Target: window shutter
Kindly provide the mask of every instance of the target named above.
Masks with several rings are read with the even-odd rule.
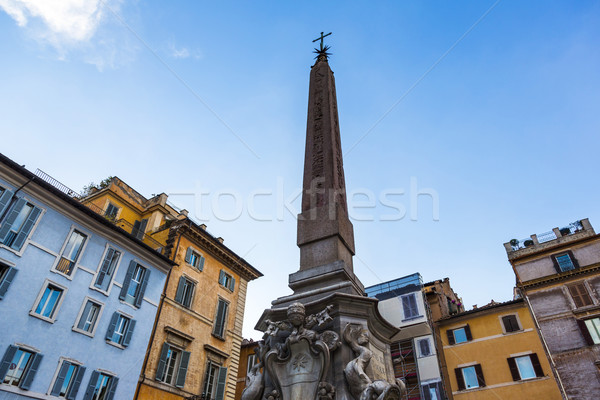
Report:
[[[513,381],[517,381],[521,380],[520,374],[517,367],[515,359],[511,357],[512,358],[507,358],[507,360],[512,377]]]
[[[456,367],[455,372],[458,388],[458,390],[465,390],[466,387],[465,386],[464,378],[462,374],[462,370],[461,368],[457,368]]]
[[[192,248],[188,246],[185,257],[185,262],[189,264],[190,263],[190,259],[192,252]]]
[[[587,289],[583,283],[579,283],[574,285],[568,286],[569,291],[577,307],[581,307],[593,304],[593,303]]]
[[[121,300],[125,300],[128,289],[137,263],[133,260],[131,260],[124,280],[122,286],[119,296],[120,301]]]
[[[13,195],[12,191],[5,189],[0,196],[0,219],[8,206]]]
[[[470,341],[473,339],[472,336],[470,328],[471,327],[467,324],[464,328],[467,340]]]
[[[429,390],[430,385],[424,385],[420,388],[422,388],[422,391],[424,400],[431,400],[431,396]]]
[[[206,259],[202,256],[200,256],[198,260],[198,264],[197,266],[198,270],[202,271],[204,266],[205,260]]]
[[[453,330],[448,330],[446,331],[449,345],[453,345],[455,344],[455,340]]]
[[[219,370],[218,375],[218,379],[217,383],[216,390],[215,400],[223,400],[224,398],[227,372],[227,368],[225,367],[220,367]]]
[[[85,372],[86,368],[82,366],[79,366],[77,372],[74,383],[73,384],[69,390],[67,396],[67,400],[75,400]]]
[[[39,365],[43,357],[40,353],[35,353],[29,367],[25,373],[19,387],[24,390],[29,390],[30,388],[36,373],[39,367]]]
[[[7,236],[11,228],[19,213],[24,206],[27,202],[22,197],[16,201],[15,205],[9,213],[6,219],[2,224],[0,230],[0,243],[3,243]]]
[[[141,240],[144,238],[146,227],[147,227],[148,219],[142,219],[140,223],[139,230],[137,236],[137,238]]]
[[[577,319],[576,321],[587,345],[592,345],[595,343],[594,342],[585,323],[585,320]]]
[[[502,321],[504,325],[505,331],[508,333],[513,332],[521,330],[520,329],[517,319],[515,315],[510,315],[502,317]]]
[[[133,320],[130,320],[128,325],[126,334],[125,334],[122,345],[126,348],[128,346],[131,340],[132,336],[136,323],[136,321],[132,319]]]
[[[182,356],[179,368],[177,374],[176,385],[174,386],[181,388],[183,388],[185,383],[187,370],[190,357],[190,352],[184,351],[182,351]]]
[[[0,284],[0,300],[3,299],[4,295],[5,295],[17,272],[17,271],[18,270],[13,267],[9,267],[9,269],[4,279]]]
[[[179,281],[176,293],[175,298],[174,300],[179,303],[182,304],[183,298],[183,294],[186,280],[185,277],[181,276],[179,280]]]
[[[475,369],[479,386],[482,387],[486,386],[484,377],[481,366],[480,364],[477,364],[473,367],[475,367]]]
[[[116,389],[118,384],[119,378],[113,376],[112,378],[111,376],[111,385],[110,389],[106,398],[106,400],[113,400],[115,395]]]
[[[88,315],[92,306],[92,302],[88,300],[81,315],[77,326],[78,329],[83,329],[83,327],[86,321]]]
[[[543,377],[544,373],[542,368],[538,357],[536,353],[529,355],[535,372],[537,377]]]
[[[15,354],[18,349],[18,347],[11,345],[9,345],[4,355],[0,364],[0,382],[2,382],[12,362],[13,358]]]
[[[105,337],[106,340],[111,340],[115,330],[117,322],[119,318],[119,313],[115,312],[114,312]]]
[[[34,207],[30,213],[27,219],[16,238],[13,243],[10,247],[16,250],[20,250],[25,240],[28,236],[35,223],[41,212],[40,208]]]
[[[233,277],[231,277],[229,289],[232,291],[234,291],[235,285],[235,278]]]
[[[60,394],[60,391],[62,387],[64,380],[71,365],[72,364],[66,361],[63,361],[60,368],[56,379],[51,392],[50,395],[57,396]]]
[[[104,260],[100,269],[96,283],[97,286],[101,286],[106,275],[110,267],[111,262],[114,255],[115,251],[113,248],[109,248],[106,253]]]
[[[222,270],[220,270],[219,280],[219,284],[224,285],[225,276],[225,272]]]
[[[95,387],[97,383],[100,373],[97,371],[93,371],[90,378],[83,400],[91,400],[94,393]]]
[[[141,283],[140,287],[139,292],[135,300],[135,306],[139,308],[141,305],[148,283],[150,274],[150,270],[145,268],[144,270],[142,283]]]
[[[161,352],[161,354],[157,368],[155,379],[155,380],[162,381],[164,374],[168,353],[170,347],[168,343],[164,343]]]

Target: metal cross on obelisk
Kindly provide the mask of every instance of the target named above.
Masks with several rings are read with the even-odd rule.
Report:
[[[323,52],[324,50],[323,43],[323,39],[328,36],[332,34],[332,32],[329,33],[324,35],[324,32],[321,32],[321,36],[319,38],[315,39],[312,41],[313,43],[319,40],[321,41],[320,44],[320,51]]]

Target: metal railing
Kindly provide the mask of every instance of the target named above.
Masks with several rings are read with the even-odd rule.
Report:
[[[539,243],[543,243],[556,239],[557,237],[554,231],[550,231],[541,234],[537,234],[538,241]]]
[[[143,233],[135,233],[133,225],[127,221],[123,219],[115,220],[114,224],[129,233],[141,240],[148,245],[154,249],[157,249],[163,246],[162,244],[147,234]]]
[[[71,189],[43,171],[39,169],[36,169],[35,174],[37,176],[47,183],[53,186],[57,189],[71,197],[79,199],[79,194],[75,191]]]
[[[580,220],[578,220],[569,224],[565,227],[559,229],[560,233],[561,233],[560,237],[567,236],[583,230],[584,229],[583,225]],[[535,244],[532,238],[528,238],[519,240],[514,239],[509,242],[511,246],[513,251],[519,250],[524,248],[533,246]],[[537,240],[539,244],[549,242],[558,238],[557,234],[553,231],[550,231],[539,234],[536,234]]]

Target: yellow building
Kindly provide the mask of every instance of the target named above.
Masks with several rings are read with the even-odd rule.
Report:
[[[240,400],[243,392],[246,387],[246,379],[252,367],[259,362],[256,352],[259,345],[262,341],[256,342],[251,339],[244,339],[241,345],[240,356],[240,360],[237,379],[237,383],[235,396],[235,400]]]
[[[186,398],[202,398],[214,400],[234,399],[242,339],[242,328],[247,286],[249,281],[261,277],[261,273],[223,244],[223,238],[216,238],[206,231],[206,226],[197,224],[187,217],[187,210],[180,211],[167,203],[167,197],[164,193],[147,199],[119,179],[115,177],[100,188],[92,189],[82,202],[173,260],[176,264],[167,279],[135,398],[145,400],[178,400]]]
[[[562,399],[560,392],[530,313],[522,298],[504,303],[491,303],[486,306],[457,314],[438,321],[439,333],[442,345],[449,382],[448,392],[457,400],[494,399]]]

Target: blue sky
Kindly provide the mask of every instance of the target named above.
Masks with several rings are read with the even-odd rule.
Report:
[[[346,177],[356,241],[355,272],[366,286],[420,271],[425,281],[447,277],[467,306],[511,299],[515,279],[502,244],[512,238],[523,238],[587,217],[600,230],[599,189],[593,174],[597,167],[600,119],[600,2],[543,1],[313,2],[282,4],[271,2],[179,2],[94,0],[73,1],[0,0],[0,86],[1,152],[34,171],[38,167],[74,189],[115,174],[147,196],[165,191],[175,205],[186,208],[212,232],[266,275],[249,286],[244,336],[261,337],[251,328],[272,299],[289,293],[287,276],[298,269],[295,211],[288,212],[283,201],[294,197],[301,185],[312,40],[322,31],[334,33],[325,41],[332,46],[330,64],[335,72]],[[411,180],[420,191],[434,191],[439,201],[439,220],[434,220],[433,198],[419,195],[417,217],[412,219]],[[379,201],[383,194],[406,210],[406,216]],[[298,211],[298,200],[288,207]]]

